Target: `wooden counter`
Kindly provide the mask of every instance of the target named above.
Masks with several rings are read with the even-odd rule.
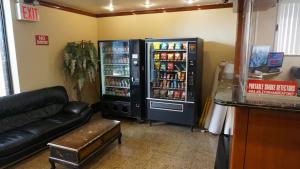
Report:
[[[251,95],[243,96],[240,86],[236,84],[234,79],[229,79],[223,78],[221,83],[219,84],[214,102],[220,105],[237,107],[235,110],[233,135],[231,141],[230,149],[229,166],[224,166],[222,169],[228,168],[233,169],[300,169],[300,97],[289,97],[265,95]]]
[[[234,133],[232,141],[230,160],[230,169],[296,169],[300,168],[300,131],[299,133],[300,125],[300,116],[299,112],[254,108],[238,107],[236,108],[235,117]]]

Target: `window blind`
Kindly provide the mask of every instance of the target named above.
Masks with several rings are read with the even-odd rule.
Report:
[[[276,40],[275,47],[278,52],[283,52],[287,55],[300,55],[300,0],[280,0],[278,4],[278,25],[277,36]]]

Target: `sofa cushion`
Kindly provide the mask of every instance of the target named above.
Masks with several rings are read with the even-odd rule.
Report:
[[[20,127],[32,122],[51,116],[52,116],[58,112],[61,111],[64,106],[63,104],[53,104],[51,105],[45,106],[45,107],[30,111],[31,112],[26,112],[5,118],[1,119],[0,117],[0,133],[3,132]]]
[[[88,104],[83,102],[77,101],[74,101],[70,102],[67,104],[66,105],[63,109],[64,112],[70,113],[79,114],[88,107]]]
[[[33,134],[39,137],[40,140],[47,139],[45,138],[50,138],[60,132],[62,132],[67,129],[72,127],[78,123],[82,120],[82,116],[71,113],[59,113],[55,115],[44,119],[43,119],[30,123],[18,128],[18,130],[25,131]]]
[[[64,104],[68,103],[68,96],[64,87],[60,86],[58,86],[54,87],[46,88],[28,92],[25,92],[13,95],[2,97],[0,97],[0,119],[9,117],[10,116],[15,116],[15,115],[24,113],[51,105],[56,104]],[[59,112],[54,112],[57,113]]]
[[[11,130],[3,133],[0,133],[0,156],[5,156],[13,153],[18,151],[24,147],[25,147],[35,143],[34,142],[37,137],[34,135],[25,131],[15,130]]]
[[[44,120],[54,122],[58,124],[68,123],[74,121],[79,120],[80,118],[80,116],[72,113],[59,113],[46,119]]]
[[[58,131],[59,133],[59,128],[61,124],[59,123],[53,122],[55,121],[49,121],[44,119],[42,120],[41,120],[30,123],[18,128],[18,130],[24,131],[32,134],[38,137],[42,140],[46,138],[44,137],[51,137],[51,135],[55,135]]]

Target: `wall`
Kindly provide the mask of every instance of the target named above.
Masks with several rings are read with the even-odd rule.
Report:
[[[72,89],[72,85],[65,78],[62,66],[63,62],[63,49],[67,42],[85,40],[91,40],[96,43],[98,38],[97,31],[97,19],[90,17],[41,6],[39,6],[40,20],[39,22],[23,22],[15,20],[15,6],[14,1],[11,1],[13,20],[13,24],[16,46],[16,51],[21,91],[26,91],[50,86],[61,85],[66,86],[71,99],[75,99],[75,93]],[[83,100],[92,103],[97,100],[97,94],[95,86],[88,86],[83,91]],[[36,46],[35,44],[34,35],[38,35],[36,34],[48,35],[50,44],[49,46]]]
[[[205,42],[204,45],[203,86],[203,98],[209,95],[210,96],[214,73],[219,62],[223,59],[233,61],[234,55],[234,48],[236,36],[236,25],[237,15],[233,12],[232,8],[228,8],[224,9],[219,9],[205,10],[181,12],[155,14],[137,15],[113,17],[101,18],[98,19],[99,29],[98,36],[100,40],[111,40],[135,38],[164,38],[187,37],[198,37],[203,38]]]
[[[273,7],[266,10],[260,11],[253,13],[253,19],[255,19],[254,23],[253,24],[255,31],[254,43],[257,45],[273,45],[276,31],[277,17],[277,8],[275,7]]]

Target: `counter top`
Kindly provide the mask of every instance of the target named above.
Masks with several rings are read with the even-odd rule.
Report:
[[[239,107],[247,107],[267,109],[294,111],[300,112],[300,97],[292,96],[281,96],[261,94],[248,94],[244,97],[243,94],[241,84],[238,77],[233,77],[233,74],[223,74],[219,79],[218,85],[216,91],[214,102],[221,105]]]

